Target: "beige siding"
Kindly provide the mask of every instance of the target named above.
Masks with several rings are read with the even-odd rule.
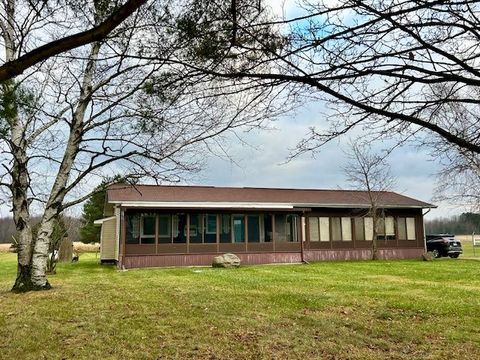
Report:
[[[116,219],[110,219],[103,222],[102,226],[101,235],[101,260],[112,260],[116,259],[116,255],[117,251],[116,246]]]

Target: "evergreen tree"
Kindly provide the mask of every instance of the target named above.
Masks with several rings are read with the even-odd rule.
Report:
[[[97,187],[97,191],[90,197],[84,205],[83,209],[82,220],[83,225],[80,231],[80,241],[87,243],[92,243],[100,241],[100,235],[101,227],[94,225],[94,221],[103,218],[104,205],[105,201],[106,191],[105,186],[106,185],[102,184]]]

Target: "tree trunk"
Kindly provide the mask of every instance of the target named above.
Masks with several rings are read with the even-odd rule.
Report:
[[[378,219],[377,210],[375,206],[374,205],[372,214],[373,218],[373,230],[372,249],[372,260],[378,260],[378,252],[377,235],[378,233],[377,228],[378,224]]]
[[[374,238],[372,240],[372,260],[378,260],[378,251],[376,235],[374,232]]]
[[[53,230],[54,222],[55,218],[58,214],[51,208],[46,210],[42,218],[35,244],[31,262],[32,266],[31,278],[33,283],[36,288],[45,289],[50,289],[51,287],[47,279],[46,275],[48,256],[50,241]]]

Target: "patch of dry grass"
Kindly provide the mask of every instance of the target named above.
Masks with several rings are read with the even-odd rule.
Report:
[[[0,253],[6,252],[10,252],[9,251],[11,244],[0,244]]]
[[[82,253],[89,252],[99,252],[100,250],[100,245],[99,243],[87,244],[80,242],[73,242],[74,250],[76,252]]]

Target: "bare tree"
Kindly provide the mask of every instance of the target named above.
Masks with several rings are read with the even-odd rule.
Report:
[[[212,151],[225,133],[240,128],[247,129],[260,126],[283,108],[273,101],[275,97],[271,89],[257,87],[252,82],[248,93],[236,91],[235,82],[226,88],[214,80],[198,73],[178,67],[173,59],[188,51],[181,38],[170,36],[176,17],[158,0],[155,7],[141,9],[137,15],[125,21],[103,41],[50,58],[21,78],[2,83],[2,95],[0,144],[3,168],[0,174],[0,186],[10,192],[12,209],[19,242],[17,278],[13,290],[20,291],[51,288],[45,273],[54,223],[64,210],[85,200],[93,186],[118,173],[124,180],[149,178],[155,181],[177,181],[190,172],[201,170],[205,152]],[[24,22],[23,12],[7,6],[8,24],[16,24],[2,33],[7,63],[16,57],[15,50],[21,42],[30,42],[29,33],[18,33],[13,29]],[[72,19],[74,10],[81,10],[85,19],[97,26],[108,17],[111,1],[96,1],[94,6],[70,9]],[[32,205],[41,210],[41,218],[37,236],[32,236],[31,213]],[[54,20],[50,17],[36,19],[37,25]]]
[[[63,26],[58,21],[58,12],[68,14],[68,5],[75,5],[79,8],[88,2],[72,0],[67,1],[63,4],[58,1],[30,1],[4,0],[2,6],[4,11],[0,14],[0,29],[4,36],[13,32],[20,33],[23,37],[27,35],[31,36],[35,32],[47,31],[42,27],[48,25],[50,32],[52,24],[55,29],[52,33],[59,34],[55,38],[33,49],[26,47],[26,43],[9,45],[17,45],[9,50],[16,53],[16,57],[8,57],[5,62],[0,64],[0,82],[14,78],[33,66],[52,57],[81,46],[104,39],[118,26],[141,6],[145,4],[148,0],[128,0],[123,4],[117,1],[111,2],[115,4],[110,9],[110,14],[101,22],[96,24],[89,29],[82,30],[78,28],[75,34],[56,32]],[[26,13],[23,24],[12,22],[11,14],[20,8]],[[39,20],[43,18],[43,26],[38,26]]]
[[[344,168],[344,172],[349,183],[353,188],[367,192],[364,200],[369,204],[369,208],[364,215],[372,218],[373,226],[372,251],[372,260],[378,259],[378,250],[377,241],[379,228],[385,216],[382,206],[382,199],[387,191],[391,191],[395,184],[395,180],[390,171],[390,167],[386,160],[386,154],[381,155],[373,153],[369,145],[365,143],[360,143],[357,141],[352,141],[347,152],[348,163]]]
[[[228,80],[256,80],[260,86],[282,87],[296,98],[311,101],[324,101],[330,105],[326,118],[332,127],[327,131],[314,126],[304,141],[300,142],[297,153],[314,150],[330,140],[355,128],[361,127],[377,135],[408,137],[412,135],[421,136],[426,134],[447,143],[450,151],[467,151],[478,155],[480,151],[480,122],[451,116],[441,116],[446,108],[459,104],[473,112],[479,104],[480,64],[480,5],[478,1],[402,1],[392,0],[370,1],[322,1],[304,0],[299,3],[297,17],[273,19],[263,16],[267,10],[259,9],[257,18],[242,15],[252,10],[245,6],[246,1],[238,1],[234,9],[224,9],[222,13],[215,12],[210,16],[198,17],[198,29],[216,29],[223,34],[226,27],[232,39],[249,39],[248,46],[225,40],[226,36],[216,43],[214,55],[202,63],[183,61],[188,66]],[[200,32],[184,34],[200,50],[205,47],[200,40],[204,34]],[[222,18],[230,27],[219,21],[218,17]]]

